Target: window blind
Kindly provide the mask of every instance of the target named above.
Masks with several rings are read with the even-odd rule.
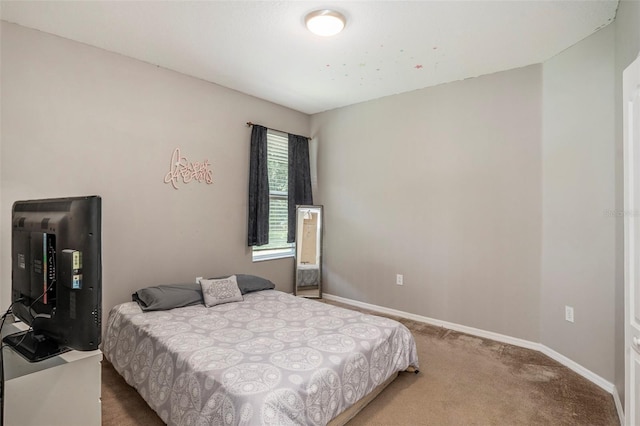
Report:
[[[269,244],[254,247],[254,252],[280,250],[284,249],[292,250],[293,244],[287,243],[288,221],[288,203],[287,199],[288,189],[288,135],[270,130],[267,133],[267,156],[269,183],[270,200],[269,215]]]

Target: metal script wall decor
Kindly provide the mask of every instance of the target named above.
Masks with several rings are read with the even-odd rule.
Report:
[[[178,189],[177,185],[179,180],[186,184],[194,180],[201,183],[212,184],[213,182],[211,165],[207,159],[202,162],[189,162],[186,158],[181,156],[180,149],[176,148],[173,152],[171,159],[169,172],[165,175],[164,182],[168,184],[170,182],[174,189]]]

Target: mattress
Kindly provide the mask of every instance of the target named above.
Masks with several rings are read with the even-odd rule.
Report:
[[[243,301],[208,307],[198,305],[162,311],[143,312],[135,302],[124,303],[111,308],[102,348],[105,356],[130,385],[134,387],[165,423],[172,425],[325,425],[399,371],[419,367],[414,338],[405,326],[391,319],[365,314],[273,290],[245,294]]]

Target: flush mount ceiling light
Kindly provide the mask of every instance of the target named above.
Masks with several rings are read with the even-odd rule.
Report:
[[[317,10],[310,13],[306,16],[305,21],[307,28],[313,33],[317,35],[326,37],[336,35],[345,27],[346,21],[345,17],[341,13],[331,10],[325,9],[323,10]]]

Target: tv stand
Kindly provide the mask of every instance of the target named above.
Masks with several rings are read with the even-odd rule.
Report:
[[[12,347],[7,347],[2,350],[4,365],[4,425],[37,426],[67,426],[72,425],[101,426],[101,368],[102,354],[101,350],[89,351],[80,351],[70,350],[37,362],[29,362]],[[3,336],[28,330],[26,324],[18,322],[6,324],[3,328]]]
[[[6,336],[2,340],[14,349],[29,362],[38,362],[53,357],[70,350],[69,348],[63,346],[59,346],[55,341],[42,334],[38,334],[34,331],[21,331],[10,335]]]

